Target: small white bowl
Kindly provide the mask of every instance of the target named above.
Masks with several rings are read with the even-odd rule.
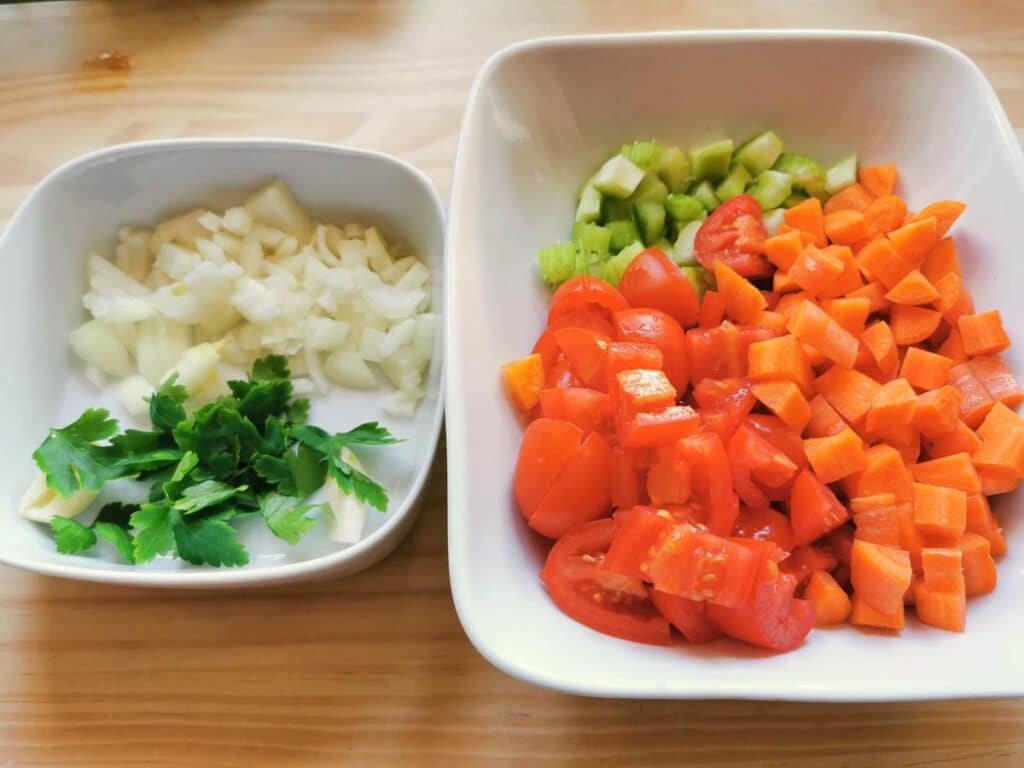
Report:
[[[803,646],[790,654],[767,656],[724,640],[705,647],[656,648],[600,635],[566,617],[553,605],[537,576],[545,551],[515,510],[509,489],[522,431],[500,391],[499,365],[526,354],[544,325],[550,293],[541,285],[534,260],[539,247],[568,237],[577,187],[622,142],[653,137],[690,146],[727,136],[739,141],[763,129],[775,129],[790,150],[828,161],[856,151],[865,163],[897,162],[908,201],[913,208],[944,197],[967,201],[968,210],[954,230],[970,287],[980,307],[996,307],[1024,345],[1024,303],[1019,299],[1019,201],[1024,198],[1024,162],[1016,137],[990,85],[970,59],[945,45],[923,38],[883,33],[808,31],[666,33],[543,40],[512,46],[493,57],[476,79],[464,122],[453,182],[448,237],[448,447],[450,571],[455,606],[471,641],[487,659],[510,674],[547,687],[588,695],[663,698],[744,698],[839,701],[1024,695],[1024,613],[1016,603],[1024,585],[1024,526],[1019,525],[1020,494],[1000,499],[997,506],[1010,541],[1010,554],[1001,561],[999,590],[970,601],[967,633],[951,634],[911,622],[900,638],[845,627],[814,631]],[[1007,355],[1015,370],[1024,373],[1024,346],[1014,346]]]
[[[0,421],[6,433],[0,443],[0,562],[51,575],[122,584],[176,587],[218,587],[251,585],[349,573],[366,567],[390,553],[414,522],[417,501],[429,473],[442,422],[443,338],[438,331],[424,398],[412,419],[390,419],[377,407],[380,394],[335,389],[325,397],[314,397],[310,421],[335,432],[368,420],[379,420],[405,441],[399,445],[362,451],[371,474],[389,489],[390,505],[386,514],[367,509],[367,536],[350,547],[328,541],[321,527],[313,528],[296,547],[279,540],[259,526],[247,526],[242,536],[250,553],[250,564],[240,568],[198,567],[166,558],[140,567],[120,563],[102,546],[96,555],[58,555],[49,528],[23,519],[15,512],[22,493],[36,470],[30,455],[51,427],[67,424],[88,407],[105,407],[123,419],[115,386],[99,391],[84,379],[81,365],[68,349],[67,333],[84,319],[81,302],[87,249],[110,243],[121,224],[152,225],[171,214],[201,206],[221,208],[239,203],[255,188],[279,177],[289,185],[299,202],[321,221],[377,224],[390,242],[403,242],[431,268],[434,311],[442,313],[444,211],[436,190],[424,174],[400,160],[377,153],[293,140],[159,140],[109,148],[79,158],[51,172],[20,207],[0,241],[0,324],[8,329],[2,348],[4,374],[0,386]]]

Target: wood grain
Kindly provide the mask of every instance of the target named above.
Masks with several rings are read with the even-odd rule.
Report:
[[[444,453],[436,464],[424,513],[410,537],[388,561],[346,580],[224,595],[146,591],[72,583],[0,568],[0,766],[216,766],[565,765],[809,766],[820,767],[1024,766],[1024,703],[991,701],[847,707],[730,702],[690,703],[589,700],[546,692],[511,679],[489,666],[469,645],[451,608],[445,552]],[[274,135],[352,144],[394,152],[425,170],[446,194],[461,115],[473,74],[490,53],[517,39],[556,33],[667,28],[827,26],[908,31],[937,37],[970,54],[991,79],[1018,130],[1024,125],[1024,3],[1007,1],[815,3],[632,0],[628,3],[555,0],[342,0],[140,3],[121,1],[0,6],[0,224],[47,171],[82,152],[125,140],[190,135]],[[107,72],[82,64],[108,48],[129,55],[131,72]]]

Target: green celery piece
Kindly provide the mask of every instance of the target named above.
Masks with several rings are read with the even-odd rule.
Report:
[[[630,196],[644,177],[644,171],[638,166],[621,154],[617,154],[605,162],[594,177],[593,186],[604,195],[622,199]]]
[[[641,240],[640,234],[634,220],[629,220],[608,222],[607,227],[611,233],[610,246],[610,251],[617,254],[622,248],[631,243]]]
[[[637,204],[645,202],[662,202],[668,196],[669,192],[668,188],[664,182],[653,172],[648,172],[629,198],[633,202]]]
[[[831,196],[857,182],[857,169],[858,163],[856,154],[852,154],[845,157],[825,170],[825,182],[824,189],[826,194]]]
[[[742,194],[746,186],[752,179],[751,175],[746,168],[741,164],[737,164],[729,173],[726,177],[715,189],[715,195],[718,200],[724,202]]]
[[[693,174],[700,180],[718,181],[725,177],[729,172],[733,151],[733,143],[731,139],[726,139],[690,150],[690,163]]]
[[[795,191],[790,194],[782,203],[782,207],[787,209],[795,206],[809,199],[809,196],[803,192]]]
[[[541,249],[538,253],[538,262],[542,279],[551,286],[558,285],[572,277],[576,261],[576,247],[571,243],[558,243]]]
[[[643,202],[636,205],[636,221],[643,242],[648,245],[664,237],[665,230],[666,212],[661,202]]]
[[[701,220],[694,220],[685,225],[680,231],[674,244],[670,254],[675,263],[681,266],[691,266],[697,264],[694,247],[694,243],[696,235],[703,223]]]
[[[576,247],[587,252],[595,252],[601,254],[608,253],[611,239],[611,232],[605,227],[597,224],[577,222],[573,227],[572,240]]]
[[[693,192],[692,195],[701,202],[707,212],[713,211],[720,203],[710,182],[705,180],[700,183]]]
[[[623,145],[621,149],[621,154],[642,169],[646,171],[658,166],[662,153],[661,145],[654,139],[645,141],[635,141],[630,144]]]
[[[665,201],[665,209],[671,219],[678,224],[682,224],[702,218],[707,214],[702,202],[696,196],[681,194],[670,194]]]
[[[601,215],[602,197],[600,192],[591,185],[587,184],[582,191],[577,207],[575,218],[576,222],[590,223],[599,221]]]
[[[751,138],[737,149],[733,158],[733,162],[744,166],[751,176],[755,177],[764,171],[769,170],[777,160],[782,151],[783,144],[780,138],[772,131],[765,131]]]
[[[685,192],[693,178],[687,154],[677,146],[671,146],[663,149],[659,163],[655,170],[667,186],[670,192],[677,194]]]
[[[645,249],[641,242],[635,242],[628,245],[616,254],[603,263],[600,275],[605,281],[615,286],[618,285],[625,271],[632,262],[635,257]]]
[[[789,175],[781,172],[769,170],[760,174],[752,187],[748,190],[748,194],[759,202],[763,210],[768,210],[779,207],[786,198],[790,195],[792,187],[792,180]]]
[[[604,198],[602,206],[602,219],[605,224],[615,221],[626,220],[632,220],[634,206],[632,200],[621,200],[613,198]]]
[[[825,198],[825,171],[817,162],[805,156],[791,153],[781,153],[771,169],[791,175],[793,188],[820,199]]]

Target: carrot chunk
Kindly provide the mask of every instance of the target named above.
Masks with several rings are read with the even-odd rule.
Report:
[[[868,226],[883,233],[888,233],[900,227],[906,217],[907,207],[903,199],[896,195],[887,194],[876,198],[864,210],[864,215]]]
[[[959,538],[966,530],[967,495],[963,490],[919,483],[913,483],[913,510],[914,522],[923,533],[950,538]]]
[[[997,354],[1009,347],[1010,341],[1003,327],[999,310],[991,310],[981,313],[961,316],[958,321],[958,325],[964,349],[969,356]]]
[[[919,347],[909,347],[905,355],[899,374],[918,390],[931,390],[941,388],[948,379],[949,373],[954,364],[952,360],[939,354],[929,352]]]
[[[866,426],[868,433],[874,433],[893,426],[911,424],[916,404],[916,394],[906,378],[897,378],[883,385],[872,400],[870,407],[867,413]]]
[[[896,304],[892,306],[889,322],[896,342],[899,346],[908,346],[921,343],[927,339],[936,331],[943,317],[939,312],[921,307]]]
[[[981,494],[981,483],[969,454],[965,452],[934,459],[914,465],[911,469],[915,482],[959,489],[968,494]]]
[[[875,397],[883,386],[859,371],[851,370],[835,365],[815,380],[817,391],[822,394],[843,418],[852,425],[857,425],[866,415]]]
[[[824,226],[823,209],[820,200],[814,197],[810,198],[787,210],[783,216],[785,223],[795,230],[809,235],[813,244],[819,247],[824,247],[827,243]]]
[[[916,220],[888,233],[888,238],[896,252],[902,257],[905,262],[913,266],[919,265],[924,258],[938,243],[942,236],[938,231],[937,221],[933,216]]]
[[[894,163],[881,165],[862,167],[859,171],[858,176],[860,184],[877,197],[892,195],[898,175],[897,167]]]
[[[795,230],[782,234],[778,234],[765,240],[764,246],[766,258],[780,270],[788,271],[796,261],[804,247],[799,231]]]
[[[868,466],[862,440],[853,430],[847,428],[832,436],[804,439],[804,450],[809,463],[818,479],[824,483],[831,483],[863,470]]]
[[[811,575],[804,592],[804,598],[810,601],[815,609],[815,626],[821,627],[833,625],[845,622],[851,613],[851,602],[849,597],[833,576],[826,571],[818,570]]]
[[[810,405],[801,392],[799,387],[792,381],[755,382],[751,387],[754,396],[787,425],[798,433],[803,431],[809,421],[811,414]]]
[[[940,296],[939,291],[924,276],[919,270],[911,270],[895,285],[886,294],[886,299],[894,304],[913,305],[920,305],[932,303]]]

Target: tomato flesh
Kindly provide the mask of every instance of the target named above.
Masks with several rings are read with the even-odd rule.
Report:
[[[567,421],[577,426],[585,433],[596,431],[603,432],[609,431],[613,425],[613,414],[611,397],[606,393],[582,387],[567,387],[543,389],[540,394],[540,412],[543,417]]]
[[[686,348],[686,334],[680,324],[672,316],[656,309],[629,309],[616,312],[613,317],[617,338],[622,341],[652,344],[659,349],[663,357],[663,369],[671,382],[680,394],[685,392],[689,381]]]
[[[760,204],[750,195],[739,195],[724,203],[713,211],[698,231],[694,243],[695,255],[700,264],[711,271],[716,261],[721,261],[746,278],[763,278],[772,275],[772,266],[764,255],[764,242],[767,235]]]
[[[684,328],[695,325],[699,314],[699,302],[693,286],[678,266],[659,249],[649,248],[635,257],[623,274],[618,287],[625,298],[633,307],[647,307],[660,310],[670,315]]]
[[[526,519],[530,519],[559,474],[573,455],[577,454],[583,439],[583,432],[579,427],[569,422],[547,418],[540,418],[531,422],[526,429],[520,447],[514,478],[514,494],[521,512]]]
[[[606,386],[605,363],[608,338],[592,330],[574,327],[554,330],[554,340],[576,374],[588,388],[603,390]]]
[[[669,443],[693,433],[699,428],[700,418],[690,406],[670,406],[659,411],[647,412],[639,412],[631,416],[620,414],[620,422],[618,426],[618,438],[621,445],[632,448],[651,447]]]
[[[708,618],[706,603],[667,593],[653,590],[652,601],[661,614],[690,642],[700,644],[711,642],[721,636],[721,632]]]
[[[749,598],[761,558],[753,549],[688,525],[679,525],[665,540],[649,563],[648,573],[656,589],[693,600],[701,600],[733,606],[740,605]]]
[[[553,295],[549,309],[548,322],[550,326],[559,318],[569,313],[596,307],[612,313],[629,308],[629,303],[615,287],[600,279],[585,275],[580,275],[571,278],[560,286]]]
[[[641,504],[641,487],[640,474],[635,454],[632,450],[616,445],[612,450],[611,501],[612,506],[616,508],[629,508]]]
[[[782,573],[770,561],[762,564],[761,571],[753,589],[752,597],[745,604],[730,607],[718,604],[709,604],[707,608],[709,620],[725,634],[756,646],[775,651],[789,651],[799,646],[812,628],[815,616],[813,605],[808,601],[792,597],[797,583],[793,577]]]
[[[616,513],[618,529],[612,541],[604,560],[604,567],[616,573],[642,580],[649,580],[648,570],[653,554],[674,528],[677,523],[669,512],[650,506],[637,506],[630,509]]]
[[[792,529],[788,517],[769,507],[756,508],[742,507],[734,525],[733,535],[760,541],[767,541],[772,542],[787,552],[791,551],[794,546]]]
[[[611,465],[611,449],[606,440],[595,432],[587,436],[582,445],[566,462],[529,519],[529,527],[548,538],[557,538],[576,525],[608,515],[611,509],[610,487]]]
[[[798,474],[792,485],[789,507],[790,517],[796,544],[807,544],[837,528],[849,519],[849,512],[830,489],[818,479],[808,468]]]

